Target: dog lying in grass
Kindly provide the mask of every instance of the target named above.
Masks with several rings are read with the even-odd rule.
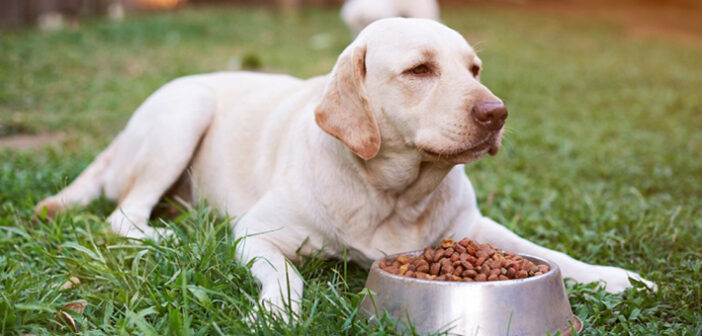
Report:
[[[239,263],[251,263],[251,272],[262,284],[260,299],[264,306],[276,312],[291,302],[293,311],[298,311],[304,282],[286,263],[321,250],[326,257],[340,257],[346,250],[350,259],[366,265],[386,254],[415,250],[435,243],[442,237],[468,237],[513,251],[547,258],[559,264],[565,276],[581,282],[602,281],[611,293],[631,287],[630,277],[653,286],[639,275],[620,268],[590,265],[523,239],[480,213],[472,186],[462,165],[499,151],[507,110],[500,99],[479,81],[482,62],[460,33],[432,20],[395,18],[380,20],[368,26],[341,54],[330,75],[303,80],[284,75],[230,72],[181,77],[159,89],[138,108],[123,131],[68,187],[37,205],[37,210],[53,214],[70,206],[85,205],[102,194],[119,204],[108,219],[112,232],[122,236],[143,239],[169,235],[168,230],[149,227],[148,220],[154,206],[167,190],[178,190],[183,199],[207,201],[223,214],[239,218],[233,229],[236,237],[246,237],[237,254]]]

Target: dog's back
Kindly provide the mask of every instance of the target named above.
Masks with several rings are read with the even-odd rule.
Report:
[[[217,99],[217,107],[214,118],[194,156],[192,167],[192,180],[196,196],[201,197],[215,204],[219,209],[228,211],[232,215],[238,215],[248,210],[262,195],[274,181],[276,171],[283,169],[284,162],[293,150],[286,139],[294,139],[295,135],[289,136],[294,127],[299,132],[301,118],[313,118],[313,108],[310,104],[320,96],[324,83],[324,78],[301,80],[290,76],[241,72],[233,72],[205,75],[193,78],[214,88]]]

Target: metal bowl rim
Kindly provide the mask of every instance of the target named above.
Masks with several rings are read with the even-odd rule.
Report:
[[[512,286],[524,284],[532,282],[537,282],[547,277],[553,276],[559,269],[557,264],[549,260],[531,255],[525,254],[517,253],[520,257],[525,258],[548,265],[550,269],[547,273],[537,276],[530,277],[522,279],[516,279],[493,281],[475,281],[471,282],[455,281],[441,281],[412,278],[394,274],[380,269],[379,264],[381,260],[402,255],[417,255],[423,252],[421,250],[388,255],[373,262],[370,271],[378,270],[377,274],[382,277],[385,277],[403,282],[414,282],[422,284],[430,284],[440,286],[452,287],[457,286],[501,286]]]

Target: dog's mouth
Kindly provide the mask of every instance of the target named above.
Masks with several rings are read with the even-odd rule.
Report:
[[[482,156],[486,153],[493,156],[497,154],[500,148],[501,142],[497,134],[490,134],[478,142],[465,147],[458,147],[439,150],[428,147],[418,147],[420,152],[434,159],[445,159],[449,161],[460,161],[465,162],[474,160]]]

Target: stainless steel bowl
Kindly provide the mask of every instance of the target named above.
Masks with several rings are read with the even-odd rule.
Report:
[[[372,264],[366,285],[373,293],[365,298],[362,304],[363,311],[370,319],[375,320],[385,312],[400,322],[401,327],[406,328],[411,324],[415,331],[421,334],[436,332],[447,332],[451,334],[476,336],[515,335],[523,336],[538,335],[572,335],[574,330],[582,331],[582,323],[572,312],[559,268],[555,263],[534,256],[520,255],[538,265],[545,264],[550,267],[550,271],[543,275],[524,279],[488,282],[444,282],[423,280],[395,275],[380,269],[378,260]],[[411,256],[420,252],[404,253]]]

